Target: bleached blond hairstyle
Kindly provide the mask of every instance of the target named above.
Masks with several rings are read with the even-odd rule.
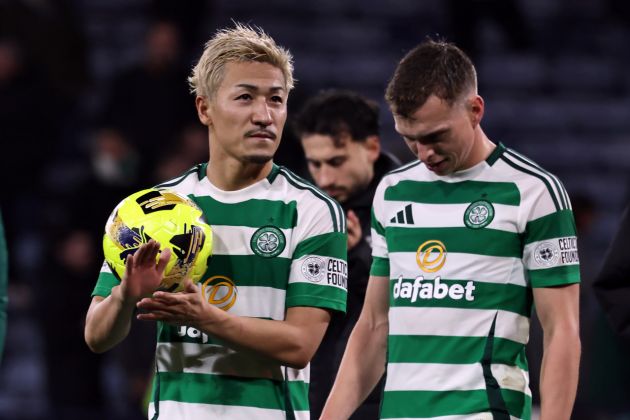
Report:
[[[293,58],[288,50],[276,44],[274,40],[259,27],[253,27],[236,22],[233,28],[220,29],[215,34],[206,44],[203,52],[198,62],[194,67],[188,81],[193,94],[210,98],[215,94],[223,79],[226,65],[230,62],[261,62],[270,64],[280,69],[283,73],[287,92],[294,87],[293,70]]]

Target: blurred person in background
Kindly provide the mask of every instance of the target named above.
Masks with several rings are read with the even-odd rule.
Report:
[[[311,409],[311,418],[317,419],[320,415],[335,378],[349,336],[363,306],[371,262],[370,211],[375,190],[382,177],[399,166],[397,159],[381,150],[378,104],[354,92],[339,90],[326,90],[307,100],[295,121],[295,131],[300,138],[309,172],[316,185],[341,203],[346,214],[348,226],[348,293],[346,314],[335,313],[319,348],[312,361],[309,394]],[[377,419],[384,381],[382,380],[352,416],[357,419]]]
[[[9,262],[7,246],[4,231],[4,225],[1,210],[0,211],[0,361],[1,363],[4,351],[7,323],[8,290],[8,266]]]
[[[195,111],[189,100],[186,83],[187,63],[183,62],[180,41],[180,35],[177,25],[169,21],[162,20],[151,23],[146,33],[144,55],[140,63],[116,76],[112,82],[109,96],[105,102],[101,125],[119,131],[138,153],[141,169],[138,174],[144,177],[141,181],[145,184],[152,183],[151,177],[161,153],[160,145],[169,144],[187,124],[195,122]]]
[[[87,308],[84,297],[91,292],[91,280],[100,267],[100,262],[97,257],[98,252],[91,232],[79,224],[65,228],[49,239],[51,243],[45,279],[37,289],[37,309],[44,336],[47,395],[50,405],[49,416],[50,420],[59,420],[108,419],[113,414],[107,410],[111,407],[106,401],[104,389],[105,383],[103,356],[91,353],[85,345],[82,335],[84,324],[83,316]]]
[[[207,158],[208,154],[208,144],[207,135],[202,125],[196,124],[190,124],[183,129],[179,134],[177,140],[173,145],[168,153],[165,153],[156,166],[154,179],[155,183],[160,183],[181,175],[197,163]]]
[[[624,210],[614,237],[609,247],[601,269],[593,285],[596,295],[616,333],[630,345],[630,202],[628,202]]]
[[[628,357],[630,353],[630,200],[626,199],[626,204],[614,235],[606,251],[601,268],[592,282],[593,291],[600,306],[595,322],[596,328],[592,335],[593,352],[590,356],[590,366],[593,371],[588,386],[588,394],[593,406],[593,414],[602,419],[619,420],[627,419],[630,414],[630,403],[628,399],[630,392],[630,361]]]

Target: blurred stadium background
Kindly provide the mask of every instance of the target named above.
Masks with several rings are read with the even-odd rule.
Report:
[[[152,362],[153,330],[149,325],[137,325],[125,344],[103,356],[91,355],[82,340],[83,320],[100,264],[100,241],[104,222],[112,207],[127,194],[176,175],[207,157],[207,138],[202,126],[197,122],[193,99],[188,93],[186,77],[203,44],[216,29],[237,21],[260,26],[294,54],[297,85],[289,102],[290,113],[298,110],[304,99],[320,89],[334,87],[353,89],[381,103],[383,146],[406,162],[412,158],[394,131],[392,119],[382,99],[384,88],[399,58],[427,35],[456,42],[470,54],[478,68],[480,93],[487,103],[483,126],[490,138],[524,153],[561,178],[571,196],[578,226],[583,277],[582,299],[583,371],[573,419],[630,419],[630,352],[611,332],[589,288],[630,192],[630,3],[623,0],[346,0],[267,0],[185,0],[0,0],[0,173],[6,185],[0,200],[10,248],[10,298],[8,334],[0,374],[0,419],[141,419],[140,408]],[[277,162],[305,175],[300,146],[287,126]],[[534,360],[540,356],[540,333],[535,327],[529,351]],[[536,363],[532,363],[531,375],[534,403],[538,403]]]

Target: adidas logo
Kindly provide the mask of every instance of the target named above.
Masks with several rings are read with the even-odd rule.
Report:
[[[408,204],[404,209],[399,211],[396,216],[390,219],[390,223],[402,224],[406,224],[413,225],[414,221],[412,211],[412,205]]]

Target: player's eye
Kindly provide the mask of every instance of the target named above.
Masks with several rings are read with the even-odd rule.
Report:
[[[271,97],[271,100],[272,102],[282,104],[284,101],[283,97],[282,97],[278,95],[275,95]]]
[[[248,93],[244,93],[236,97],[236,100],[249,100],[253,99],[251,95]]]
[[[340,157],[332,159],[328,162],[330,166],[334,167],[338,167],[342,165],[346,160],[347,159],[343,157]]]

